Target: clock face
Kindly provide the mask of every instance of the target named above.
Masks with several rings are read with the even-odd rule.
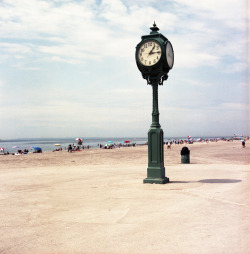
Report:
[[[170,42],[168,42],[166,48],[166,57],[168,65],[170,69],[173,67],[174,61],[174,55],[173,48]]]
[[[140,63],[145,66],[152,66],[154,65],[160,60],[162,53],[160,45],[156,41],[150,40],[145,42],[140,46],[140,47],[137,54],[138,54],[137,57]]]

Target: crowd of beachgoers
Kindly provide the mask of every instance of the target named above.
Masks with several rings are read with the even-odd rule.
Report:
[[[82,140],[80,141],[78,141],[77,144],[69,144],[68,147],[64,147],[59,144],[55,144],[56,148],[51,152],[58,152],[60,151],[67,150],[68,152],[72,152],[83,151],[84,149],[88,149],[95,148],[89,145],[83,145]],[[25,150],[18,149],[17,145],[16,147],[11,147],[17,149],[17,152],[13,153],[11,153],[7,151],[6,152],[4,148],[0,148],[0,155],[10,155],[8,154],[14,155],[18,155],[32,153],[41,153],[43,152],[41,148],[39,147],[29,147],[29,149],[23,149]],[[123,147],[134,147],[138,144],[134,143],[130,143],[130,141],[128,141],[125,143],[121,143],[117,144],[112,142],[113,141],[110,141],[106,143],[108,144],[102,145],[104,144],[98,144],[98,148],[103,149],[111,149]]]
[[[101,149],[111,149],[125,147],[134,147],[138,144],[134,143],[130,143],[130,142],[125,144],[123,143],[115,144],[117,143],[111,143],[111,142],[104,145],[102,144],[98,144],[98,147]],[[93,148],[89,145],[86,146],[77,144],[78,145],[70,144],[69,145],[67,149],[68,152],[80,151],[86,149],[88,149]],[[58,151],[60,150],[55,150]]]

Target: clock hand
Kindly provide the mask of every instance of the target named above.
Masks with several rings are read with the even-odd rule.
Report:
[[[158,52],[152,52],[149,54],[153,54],[158,53],[158,54],[162,52],[160,51],[156,51]]]
[[[155,47],[155,43],[153,47],[151,50],[148,55],[148,56],[154,53],[151,51],[153,51]]]

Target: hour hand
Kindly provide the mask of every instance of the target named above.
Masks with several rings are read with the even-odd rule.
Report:
[[[149,51],[149,55],[154,54],[153,49],[154,51],[155,45],[154,43],[154,45],[150,52]]]

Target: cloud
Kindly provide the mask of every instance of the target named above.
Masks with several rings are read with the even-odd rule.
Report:
[[[201,80],[195,79],[197,80],[192,79],[194,80],[190,79],[179,79],[179,81],[185,83],[185,84],[189,84],[190,86],[199,87],[210,87],[211,85],[210,83],[203,81],[205,80]]]
[[[176,131],[181,136],[185,136],[189,135],[196,136],[203,136],[228,135],[232,135],[233,130],[240,130],[237,132],[244,133],[249,133],[250,122],[249,115],[249,105],[242,103],[222,103],[222,104],[213,106],[199,107],[194,108],[177,106],[162,107],[160,111],[161,113],[160,123],[164,129],[167,129],[165,136],[175,136]]]
[[[236,102],[234,103],[230,102],[228,103],[223,103],[221,104],[221,108],[225,110],[229,110],[232,111],[230,110],[241,111],[250,111],[250,105],[249,105],[245,103]]]
[[[225,32],[225,26],[240,30],[241,26],[232,24],[232,13],[238,12],[235,23],[243,22],[241,2],[231,0],[231,6],[224,1],[215,1],[211,4],[203,1],[198,3],[196,1],[176,0],[177,6],[171,5],[171,12],[166,8],[159,10],[148,2],[143,4],[139,1],[131,2],[103,0],[99,4],[95,1],[59,1],[26,0],[22,1],[6,0],[0,4],[1,26],[0,36],[9,41],[3,44],[6,51],[4,55],[17,59],[34,57],[39,61],[47,60],[67,62],[71,64],[79,64],[85,62],[89,59],[98,60],[111,56],[128,59],[133,58],[135,45],[139,42],[140,36],[145,30],[156,18],[163,32],[167,31],[174,46],[176,67],[193,68],[199,66],[217,66],[224,55],[229,54],[241,58],[242,48],[236,41],[232,42],[219,35],[223,28]],[[224,25],[215,26],[210,20],[219,19]],[[190,18],[191,12],[196,19]],[[218,40],[215,44],[210,42]],[[161,3],[167,7],[166,3]]]
[[[212,20],[216,20],[223,23],[228,27],[236,29],[244,30],[245,12],[245,1],[229,0],[223,0],[219,1],[215,0],[205,1],[185,0],[175,0],[180,5],[187,7],[186,12],[191,11],[197,15],[202,16],[206,19]]]

